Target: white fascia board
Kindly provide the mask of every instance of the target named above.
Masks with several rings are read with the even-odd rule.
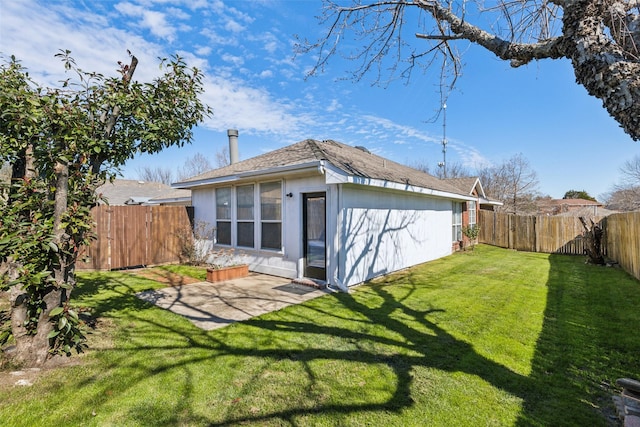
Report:
[[[482,204],[486,204],[498,206],[503,206],[504,204],[504,203],[500,201],[492,200],[481,197],[480,198],[480,203]]]
[[[475,197],[462,195],[433,189],[406,184],[397,183],[384,180],[348,175],[339,170],[332,170],[327,166],[325,166],[326,172],[326,180],[327,184],[343,184],[348,183],[372,187],[383,188],[420,194],[427,195],[434,197],[457,200],[472,201],[478,200]]]
[[[271,168],[242,172],[236,174],[219,177],[188,182],[177,183],[171,184],[172,188],[185,189],[190,189],[195,187],[208,186],[231,183],[249,178],[259,177],[270,178],[278,176],[285,176],[293,174],[308,173],[312,173],[323,174],[323,161],[313,161],[305,163],[292,165],[279,166]]]
[[[337,168],[331,164],[323,161],[323,165],[325,176],[325,180],[326,184],[340,184],[349,183],[350,176],[343,171]]]
[[[186,182],[172,183],[170,187],[177,189],[191,189],[197,187],[219,184],[227,183],[237,181],[240,179],[234,175],[229,175],[231,176],[226,176],[214,178],[206,179],[199,180]]]
[[[163,203],[180,203],[189,202],[191,201],[191,197],[180,197],[178,198],[168,198],[156,199],[152,199],[147,202],[147,204],[152,205],[159,205]]]

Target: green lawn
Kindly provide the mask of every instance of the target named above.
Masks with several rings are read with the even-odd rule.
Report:
[[[523,253],[479,245],[474,252],[462,252],[359,287],[348,294],[334,294],[208,333],[198,329],[183,318],[135,299],[134,292],[161,286],[152,281],[121,272],[81,274],[77,303],[92,309],[100,320],[82,364],[44,373],[33,386],[0,391],[0,424],[14,426],[59,425],[157,426],[190,425],[339,426],[517,426],[608,425],[615,378],[640,375],[640,283],[621,270],[584,264],[584,257]]]

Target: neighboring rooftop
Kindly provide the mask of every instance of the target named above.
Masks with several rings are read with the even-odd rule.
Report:
[[[581,216],[588,215],[606,215],[611,213],[611,211],[606,211],[603,207],[602,203],[595,201],[583,199],[542,199],[537,202],[539,214],[548,215]]]
[[[413,168],[392,161],[371,153],[363,147],[354,147],[331,140],[320,141],[308,139],[289,146],[195,176],[186,180],[173,184],[174,188],[185,188],[219,178],[247,172],[266,170],[278,167],[301,165],[315,161],[324,160],[348,175],[367,178],[383,180],[396,183],[405,184],[461,195],[468,195],[466,191],[462,191],[455,186],[443,180]]]
[[[116,179],[115,181],[106,183],[96,189],[96,193],[106,200],[110,206],[111,205],[157,204],[154,199],[175,198],[182,198],[186,197],[190,198],[190,190],[176,190],[167,185],[156,182],[150,182],[134,180]]]
[[[451,184],[463,191],[468,195],[472,195],[475,188],[479,182],[479,177],[460,177],[458,178],[445,178],[446,181]],[[484,191],[481,186],[477,189],[480,196],[485,197]]]

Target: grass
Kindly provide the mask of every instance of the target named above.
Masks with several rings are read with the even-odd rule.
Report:
[[[90,342],[92,349],[80,365],[44,373],[34,386],[0,391],[0,417],[3,425],[22,426],[51,425],[185,426],[250,425],[270,426],[457,425],[535,426],[608,425],[614,382],[618,377],[640,377],[640,283],[621,270],[585,265],[582,257],[524,253],[478,245],[474,252],[460,253],[361,286],[348,294],[334,294],[211,332],[201,331],[183,318],[138,300],[133,293],[162,286],[154,281],[122,272],[81,274],[77,303],[90,308],[101,320]]]

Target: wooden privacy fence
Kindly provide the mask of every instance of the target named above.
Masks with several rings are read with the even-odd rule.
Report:
[[[479,210],[478,223],[480,227],[479,242],[516,250],[536,252],[571,254],[582,255],[584,251],[583,227],[578,217],[548,216],[524,216]],[[598,222],[601,218],[595,216],[594,221]]]
[[[95,223],[95,233],[97,237],[85,251],[89,258],[88,262],[78,262],[78,269],[84,269],[107,270],[146,265],[154,265],[179,261],[179,250],[180,246],[179,231],[191,226],[193,215],[193,208],[182,206],[107,206],[103,205],[93,208],[92,213]]]
[[[617,213],[608,216],[601,221],[604,232],[603,245],[607,256],[612,259],[618,262],[624,269],[635,277],[640,279],[640,212]]]
[[[478,242],[511,249],[535,252],[583,255],[585,247],[584,229],[578,217],[550,216],[520,216],[491,211],[479,210],[477,222],[481,230],[478,237]],[[606,218],[598,217],[591,218],[603,228],[602,250],[606,256],[616,261],[628,272],[640,279],[640,212],[612,214]]]

